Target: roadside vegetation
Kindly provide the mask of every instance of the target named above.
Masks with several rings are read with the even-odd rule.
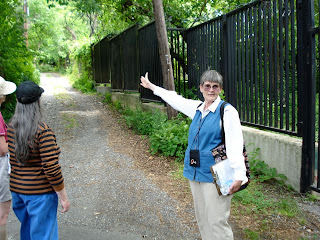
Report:
[[[320,198],[314,195],[303,195],[294,191],[291,186],[285,185],[286,177],[282,174],[277,173],[276,168],[271,168],[264,162],[259,159],[259,148],[254,151],[249,153],[249,158],[251,174],[251,181],[247,189],[235,194],[233,201],[231,217],[238,227],[246,239],[320,239],[320,233],[319,235],[320,224],[319,220],[304,212],[301,207],[301,203],[309,205],[320,203]],[[185,181],[182,175],[183,169],[183,160],[184,152],[187,146],[187,139],[190,120],[182,115],[178,115],[176,119],[168,120],[165,114],[158,112],[146,112],[124,108],[120,102],[111,102],[111,94],[107,93],[104,100],[111,108],[120,113],[123,120],[134,133],[145,136],[149,140],[151,153],[168,157],[174,157],[172,162],[176,170],[172,173],[172,177],[178,181]]]

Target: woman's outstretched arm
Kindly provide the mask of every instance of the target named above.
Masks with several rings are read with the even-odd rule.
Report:
[[[172,107],[178,111],[182,112],[182,113],[191,118],[193,118],[200,103],[203,103],[199,100],[195,100],[187,99],[179,95],[174,91],[170,91],[155,85],[155,84],[151,83],[148,78],[148,73],[146,73],[145,76],[141,76],[141,81],[140,85],[144,87],[145,88],[152,90],[154,94],[160,97],[167,103]]]

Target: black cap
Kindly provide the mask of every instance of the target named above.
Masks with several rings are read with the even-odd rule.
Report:
[[[19,102],[23,104],[29,104],[34,102],[38,100],[44,91],[43,88],[39,87],[37,84],[31,81],[24,81],[26,82],[22,82],[18,87],[16,91],[16,95],[18,102]]]

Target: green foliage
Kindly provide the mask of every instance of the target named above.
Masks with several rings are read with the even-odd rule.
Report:
[[[111,104],[112,102],[111,95],[112,97],[111,93],[106,93],[105,96],[104,100],[102,101],[108,104]]]
[[[190,120],[185,118],[181,115],[178,115],[178,117],[174,119],[166,121],[159,125],[159,126],[153,133],[150,137],[151,149],[153,153],[159,152],[165,156],[173,156],[178,158],[178,160],[182,160],[188,143],[188,133],[190,122]]]
[[[185,93],[182,93],[182,95],[186,98],[190,99],[199,100],[198,96],[197,95],[197,88],[194,86],[193,85],[191,89],[189,88],[186,89]]]
[[[150,147],[153,154],[158,153],[162,154],[165,156],[170,156],[177,157],[178,162],[182,160],[188,143],[188,132],[191,121],[190,119],[185,117],[180,113],[176,118],[169,120],[167,119],[166,115],[161,112],[157,111],[153,112],[146,112],[139,110],[132,110],[127,108],[123,108],[120,101],[116,101],[111,104],[111,94],[107,93],[105,97],[104,102],[108,103],[122,114],[129,128],[135,131],[136,133],[149,136],[150,143]]]
[[[298,208],[296,201],[295,201],[292,199],[281,199],[283,200],[279,201],[279,213],[285,216],[291,217],[295,217],[300,211]]]
[[[93,79],[91,67],[91,49],[89,45],[84,45],[82,46],[74,49],[73,53],[71,54],[72,64],[72,72],[70,78],[72,82],[72,86],[82,91],[83,92],[93,92],[94,90],[94,84],[95,84]]]
[[[132,129],[137,133],[143,135],[152,135],[156,128],[160,125],[166,120],[166,116],[162,113],[158,112],[158,111],[154,113],[152,112],[147,112],[139,110],[133,111],[135,110],[127,109],[122,113],[124,114],[124,118],[128,127]]]
[[[23,81],[30,80],[39,83],[39,72],[35,68],[33,64],[33,56],[31,51],[26,46],[23,27],[24,22],[21,1],[15,0],[10,1],[4,1],[0,2],[0,52],[0,75],[7,80],[15,83],[18,85]],[[0,107],[2,107],[1,111],[5,120],[11,119],[15,106],[15,95],[12,94],[7,97],[6,102]]]
[[[247,228],[245,228],[244,231],[246,239],[254,240],[258,240],[260,239],[259,235],[260,234],[255,231],[251,230]]]
[[[263,191],[265,186],[255,179],[254,179],[248,188],[235,194],[233,202],[234,200],[235,205],[239,205],[238,204],[250,206],[250,209],[247,209],[245,214],[263,214],[267,216],[279,215],[290,217],[295,217],[299,215],[300,211],[297,204],[294,200],[289,197],[282,197],[281,199],[271,198]]]
[[[258,159],[258,155],[260,150],[258,147],[256,150],[250,153],[249,154],[250,168],[250,172],[252,176],[256,177],[257,180],[261,182],[265,182],[273,180],[275,180],[284,185],[284,181],[288,178],[283,174],[279,174],[275,168],[270,168],[265,162]]]

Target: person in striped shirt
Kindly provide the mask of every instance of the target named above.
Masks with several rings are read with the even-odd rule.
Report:
[[[21,223],[20,236],[21,240],[32,240],[36,239],[47,240],[58,240],[57,210],[58,206],[58,198],[60,198],[63,213],[69,211],[70,205],[64,185],[64,180],[59,162],[60,149],[57,144],[55,135],[51,128],[43,121],[41,111],[40,98],[44,90],[32,81],[26,81],[19,85],[16,92],[17,100],[17,105],[13,116],[8,127],[8,146],[10,154],[10,162],[12,170],[10,176],[10,188],[12,195],[12,206],[15,214]]]

